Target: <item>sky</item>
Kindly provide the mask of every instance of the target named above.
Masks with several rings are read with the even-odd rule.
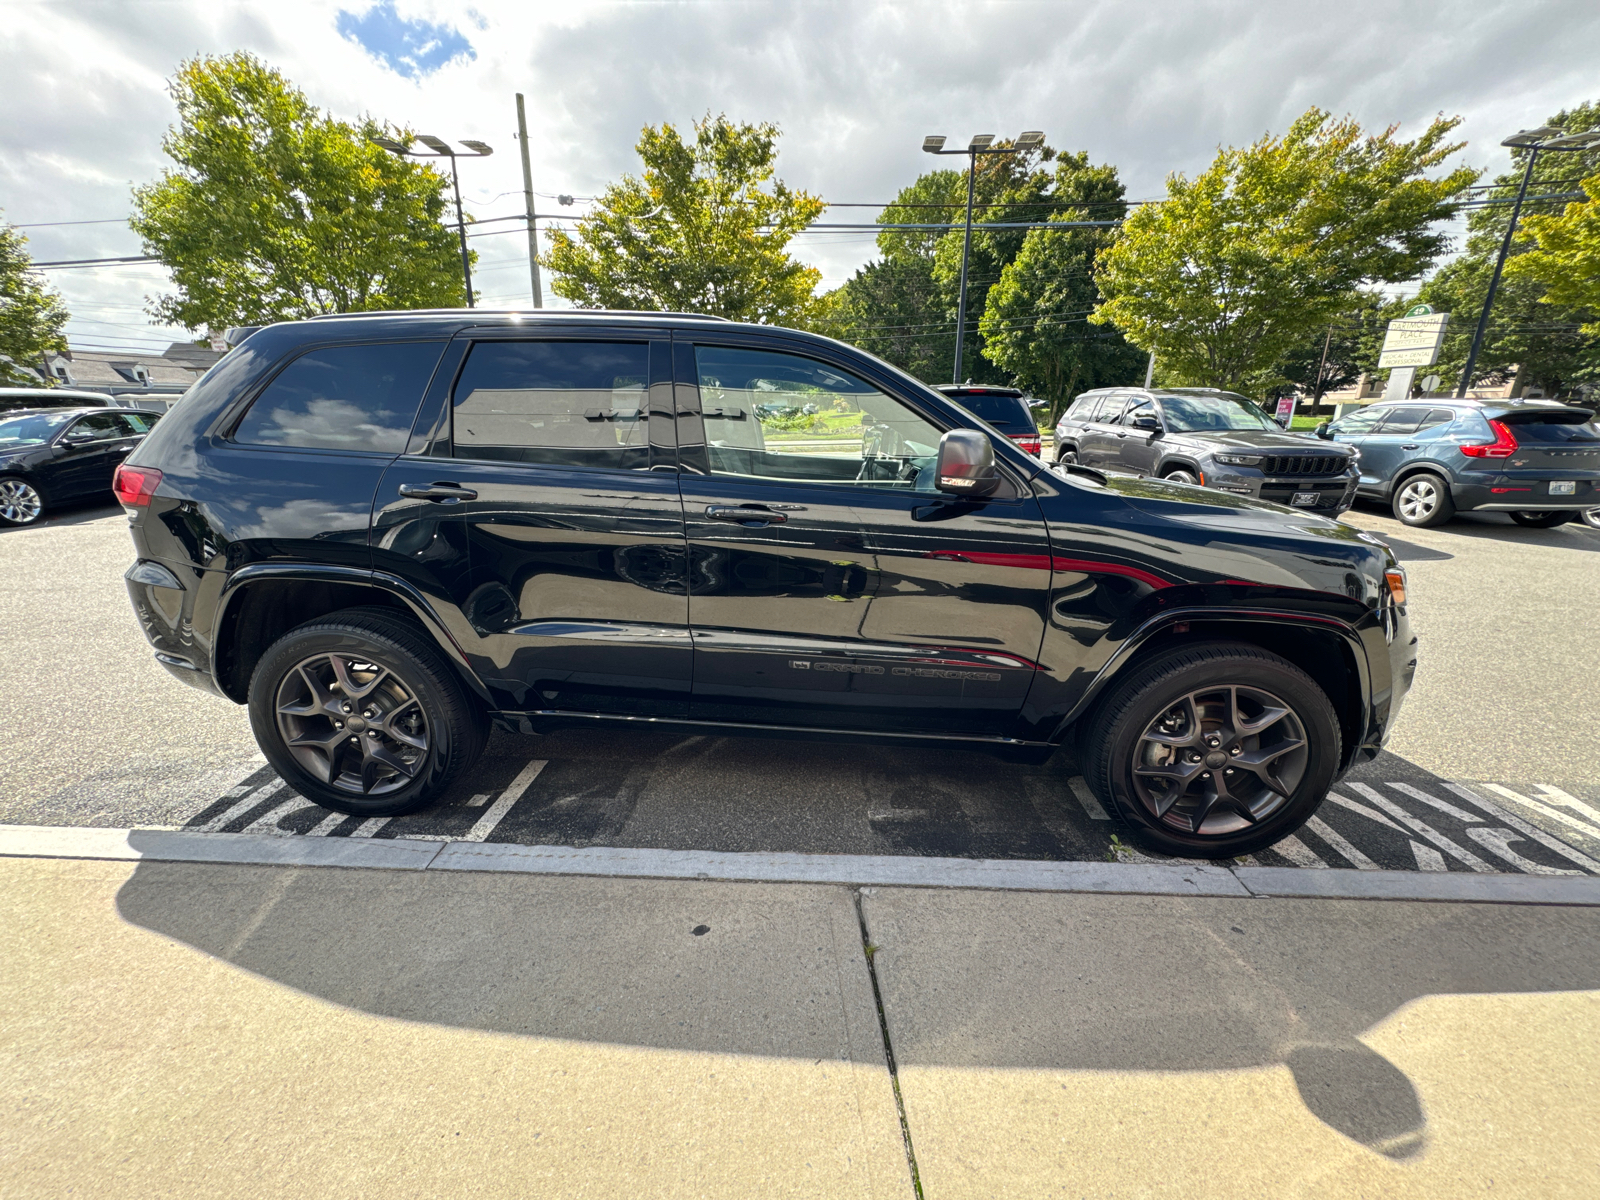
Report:
[[[279,69],[318,105],[345,119],[365,114],[449,139],[480,138],[497,153],[462,165],[467,209],[480,220],[522,211],[514,93],[527,95],[535,192],[540,211],[573,216],[609,182],[639,167],[633,147],[644,124],[688,125],[709,112],[781,126],[779,176],[835,203],[882,203],[935,163],[919,152],[924,134],[941,133],[962,145],[971,134],[1043,129],[1050,145],[1116,164],[1132,198],[1161,197],[1168,173],[1202,171],[1219,149],[1282,131],[1310,105],[1414,137],[1438,113],[1462,116],[1460,161],[1499,172],[1509,163],[1499,139],[1600,93],[1600,7],[1591,0],[1468,0],[1459,3],[1263,0],[963,3],[629,3],[366,0],[69,0],[0,0],[0,218],[24,226],[36,261],[139,255],[141,246],[126,224],[131,189],[160,175],[163,134],[175,118],[166,82],[184,58],[248,49]],[[74,314],[68,333],[75,347],[158,352],[185,331],[151,326],[143,307],[170,284],[157,263],[47,272]],[[486,307],[528,304],[526,238],[509,222],[473,242],[480,256],[474,279]],[[791,245],[835,287],[874,255],[872,234],[816,230]],[[827,221],[870,222],[872,208],[833,209]]]

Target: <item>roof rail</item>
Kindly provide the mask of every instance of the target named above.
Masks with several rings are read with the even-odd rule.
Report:
[[[503,308],[442,308],[438,309],[390,310],[319,314],[306,320],[336,320],[394,316],[441,315],[467,316],[472,314],[495,315],[586,317],[644,316],[729,323],[730,319],[722,316],[707,314],[644,310]]]

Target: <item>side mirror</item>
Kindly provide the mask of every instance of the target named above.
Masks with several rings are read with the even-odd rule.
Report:
[[[1151,432],[1161,432],[1162,427],[1159,418],[1153,415],[1142,414],[1135,417],[1132,423],[1133,427],[1142,431]]]
[[[1332,435],[1331,422],[1325,421],[1315,428],[1315,436],[1322,439],[1329,439]]]
[[[986,497],[996,491],[1002,479],[995,461],[993,447],[986,435],[974,430],[958,429],[945,433],[940,440],[936,465],[936,486],[939,491],[966,497]]]

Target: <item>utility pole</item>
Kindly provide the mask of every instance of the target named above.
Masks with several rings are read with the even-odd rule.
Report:
[[[542,290],[538,257],[538,243],[535,207],[523,94],[516,93],[518,132],[524,188],[533,307],[542,308]]]
[[[1148,357],[1146,373],[1144,383],[1144,387],[1147,391],[1151,388],[1153,381],[1153,372],[1155,357],[1155,348],[1153,345]]]
[[[1332,324],[1330,325],[1325,336],[1325,343],[1320,360],[1313,394],[1312,417],[1320,415],[1320,402],[1323,391],[1324,372],[1331,341]]]

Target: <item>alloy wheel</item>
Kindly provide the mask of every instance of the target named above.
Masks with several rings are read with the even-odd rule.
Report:
[[[275,707],[278,731],[286,747],[305,771],[338,790],[358,796],[378,796],[397,791],[410,783],[427,759],[430,746],[428,722],[414,691],[393,670],[351,654],[322,653],[303,660],[283,676],[278,688]]]
[[[1185,694],[1151,721],[1133,748],[1132,781],[1138,800],[1157,821],[1182,834],[1223,835],[1254,825],[1281,809],[1303,779],[1310,756],[1304,722],[1287,702],[1260,688],[1226,685],[1209,687]]]
[[[1438,486],[1427,476],[1419,476],[1403,485],[1398,496],[1398,505],[1405,519],[1412,521],[1426,520],[1438,508],[1441,496]]]
[[[1198,479],[1194,474],[1185,470],[1174,470],[1164,476],[1165,481],[1188,484],[1198,484]]]
[[[42,499],[38,491],[25,481],[17,479],[0,480],[0,518],[15,524],[27,524],[37,520],[43,509]]]

